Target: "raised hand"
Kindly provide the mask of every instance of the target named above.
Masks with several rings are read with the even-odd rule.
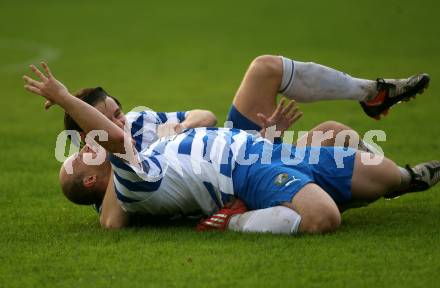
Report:
[[[45,107],[47,109],[51,106],[58,103],[63,97],[69,97],[70,95],[66,87],[59,81],[53,76],[47,64],[41,61],[41,66],[42,66],[46,74],[42,73],[36,66],[30,65],[31,69],[38,78],[40,80],[35,80],[28,76],[24,74],[23,78],[26,83],[23,87],[28,91],[46,98]]]
[[[300,112],[294,100],[287,100],[284,98],[282,98],[272,115],[268,117],[262,113],[258,113],[257,116],[261,119],[262,125],[262,129],[261,134],[264,135],[267,128],[276,125],[276,131],[279,132],[281,137],[284,131],[285,131],[300,118],[304,115]],[[286,101],[289,104],[285,105]]]

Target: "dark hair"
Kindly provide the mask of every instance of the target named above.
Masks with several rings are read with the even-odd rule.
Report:
[[[108,95],[104,89],[100,87],[94,88],[83,88],[76,92],[74,96],[93,106],[94,106],[99,102],[104,101],[106,97],[109,97],[115,101],[118,106],[122,109],[122,107],[120,103],[115,97]],[[75,121],[69,114],[65,113],[64,116],[64,128],[67,130],[75,130],[79,132],[83,132],[83,130]]]

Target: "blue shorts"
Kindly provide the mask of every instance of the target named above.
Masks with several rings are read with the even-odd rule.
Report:
[[[297,148],[294,146],[285,144],[274,144],[271,164],[264,164],[259,161],[252,165],[243,166],[237,165],[233,172],[233,177],[235,196],[243,200],[250,210],[266,208],[279,205],[284,202],[291,202],[293,198],[300,189],[309,183],[315,183],[328,193],[337,205],[346,203],[350,201],[352,196],[351,191],[351,184],[355,159],[355,151],[349,148],[337,147],[315,147]],[[284,149],[290,149],[291,160],[293,159],[296,151],[300,155],[304,155],[304,160],[297,164],[286,164],[282,160],[281,152],[283,145],[287,145]],[[342,161],[343,167],[339,168],[335,159],[335,155],[342,151],[349,151],[354,154],[344,157]],[[319,158],[316,164],[310,164],[310,156],[311,152],[315,153],[319,149]],[[261,145],[255,145],[250,152],[254,154],[261,153]]]
[[[254,132],[258,132],[263,128],[239,112],[235,106],[231,105],[229,112],[228,111],[227,121],[230,121],[232,124],[232,128],[234,128],[243,130],[247,131],[252,134],[254,134]],[[274,138],[274,143],[280,144],[283,140],[279,137]]]
[[[228,113],[227,120],[228,121],[232,122],[233,125],[232,128],[235,128],[248,131],[257,131],[257,132],[261,130],[261,126],[260,126],[249,119],[239,112],[235,106],[233,105],[232,104]]]

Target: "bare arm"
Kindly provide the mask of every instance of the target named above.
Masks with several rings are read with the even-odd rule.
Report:
[[[40,80],[39,82],[25,75],[23,78],[26,82],[25,89],[31,92],[44,97],[51,102],[59,105],[76,121],[83,130],[87,133],[93,130],[103,130],[107,132],[108,136],[108,141],[98,141],[106,150],[115,153],[125,153],[124,142],[125,132],[106,117],[95,108],[70,94],[67,88],[53,76],[47,64],[41,63],[47,75],[47,76],[42,73],[33,65],[31,65],[31,69]]]
[[[195,128],[200,127],[212,127],[216,125],[217,121],[216,116],[211,111],[207,110],[202,110],[196,109],[198,110],[192,110],[187,113],[185,120],[180,123],[166,123],[159,125],[158,129],[157,134],[159,138],[161,137],[173,135],[180,133],[185,129]]]
[[[217,124],[217,120],[215,114],[208,110],[202,110],[196,109],[198,110],[193,110],[189,111],[187,115],[185,120],[180,124],[182,124],[184,128],[209,127],[211,127],[216,125]]]
[[[103,228],[110,229],[120,229],[126,227],[129,223],[129,217],[128,213],[123,210],[119,204],[114,190],[113,177],[112,178],[113,173],[111,171],[111,174],[105,195],[103,200],[101,213],[100,218],[100,223]]]

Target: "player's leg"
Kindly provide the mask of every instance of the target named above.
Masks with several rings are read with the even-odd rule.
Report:
[[[284,164],[281,159],[281,153],[276,152],[274,156],[272,163],[270,164],[255,163],[249,167],[241,166],[236,167],[233,175],[235,196],[243,201],[250,210],[269,209],[260,213],[275,220],[269,222],[284,221],[286,218],[290,225],[282,226],[291,233],[297,232],[310,233],[322,233],[334,231],[340,225],[340,216],[338,208],[335,203],[326,191],[314,183],[313,173],[308,165],[300,165],[296,166]],[[270,210],[273,208],[282,205],[290,208],[293,212],[283,212],[277,217],[276,213],[280,209]],[[253,223],[266,223],[266,220],[260,217],[252,217]],[[301,223],[297,229],[295,224],[299,221]],[[291,153],[295,153],[296,149],[292,148]],[[271,226],[265,224],[260,226]]]
[[[399,168],[395,163],[387,158],[384,158],[380,164],[370,165],[364,164],[361,158],[362,152],[357,152],[355,156],[355,162],[352,179],[352,199],[354,200],[367,201],[372,202],[392,191],[396,191],[401,183],[402,177]]]
[[[311,62],[301,62],[282,57],[283,69],[287,74],[280,88],[280,92],[289,98],[294,99],[299,102],[313,102],[323,100],[348,99],[362,101],[370,99],[376,96],[377,92],[376,82],[371,80],[355,78],[347,74],[325,66]]]
[[[341,216],[338,207],[332,198],[319,186],[313,183],[311,183],[304,186],[294,197],[291,203],[284,203],[283,205],[292,209],[302,216],[298,231],[304,233],[325,233],[334,231],[341,225]]]
[[[339,145],[352,148],[363,151],[374,153],[377,153],[372,146],[366,143],[360,138],[359,134],[350,127],[336,121],[326,121],[321,123],[312,129],[306,134],[299,138],[296,144],[297,147],[316,146],[332,146]],[[345,137],[345,141],[339,143],[335,143],[339,133],[344,133]]]
[[[358,100],[367,115],[375,118],[379,118],[381,114],[386,115],[389,108],[401,101],[406,101],[420,93],[428,86],[430,78],[427,74],[423,74],[415,75],[405,79],[385,79],[379,78],[375,81],[353,77],[347,74],[325,66],[311,62],[301,62],[282,57],[284,75],[287,71],[291,71],[290,76],[288,81],[283,81],[279,92],[299,102],[308,102],[325,100],[344,99]]]
[[[228,230],[239,232],[268,233],[277,234],[297,234],[301,221],[301,217],[295,210],[282,206],[275,206],[269,208],[253,210],[240,214],[233,215],[230,220],[227,227]]]
[[[280,93],[293,100],[300,102],[311,102],[323,100],[342,99],[351,99],[361,101],[372,98],[377,95],[377,89],[375,81],[353,78],[348,75],[330,68],[314,63],[305,63],[288,59],[284,57],[268,55],[263,55],[254,59],[250,65],[233,100],[232,106],[227,119],[233,122],[234,127],[246,130],[259,130],[260,120],[257,116],[258,112],[267,115],[271,115],[275,109],[276,105],[276,95]]]
[[[338,122],[334,121],[326,121],[321,123],[313,128],[306,134],[300,137],[297,142],[296,147],[317,146],[334,146],[335,144],[336,135],[343,131],[350,131],[349,135],[354,138],[352,142],[355,142],[360,139],[358,133],[348,126]]]
[[[331,68],[310,62],[305,63],[278,56],[265,55],[258,57],[251,63],[233,100],[233,106],[243,115],[253,122],[259,123],[256,113],[262,113],[266,115],[271,115],[276,106],[276,97],[278,93],[283,94],[293,100],[300,102],[311,102],[323,100],[342,99],[351,99],[361,101],[368,100],[377,96],[377,88],[376,81],[355,78]]]
[[[296,234],[301,220],[301,216],[293,210],[287,207],[281,206],[276,206],[263,209],[259,209],[248,211],[243,201],[239,199],[234,199],[232,202],[228,203],[216,213],[207,218],[201,220],[198,224],[196,228],[199,231],[208,231],[213,230],[222,231],[229,230],[239,232],[269,233],[276,234]]]
[[[357,152],[355,157],[355,163],[352,180],[352,196],[353,200],[364,200],[372,202],[381,197],[392,198],[408,193],[415,192],[424,191],[437,184],[440,180],[440,161],[432,161],[420,164],[412,168],[408,167],[404,168],[397,166],[392,160],[385,158],[379,165],[367,165],[362,160],[361,152]]]
[[[271,115],[276,107],[276,99],[283,75],[282,65],[282,61],[280,57],[265,55],[256,58],[252,61],[237,91],[232,103],[231,109],[228,115],[228,120],[233,122],[234,127],[246,130],[261,130],[261,125],[260,120],[257,116],[258,112],[267,115]]]
[[[294,196],[291,202],[285,202],[279,203],[283,206],[276,206],[263,209],[258,209],[245,212],[246,208],[244,204],[241,200],[235,200],[232,206],[223,208],[219,212],[200,222],[197,227],[198,231],[217,230],[223,231],[230,230],[240,232],[274,233],[279,234],[314,233],[325,233],[334,231],[339,227],[341,220],[340,214],[337,206],[330,196],[321,188],[317,184],[310,183],[302,187]]]
[[[242,118],[246,125],[251,123],[251,127],[233,126],[248,130],[257,130],[260,121],[256,115],[260,113],[270,115],[275,109],[276,95],[280,93],[293,100],[300,102],[311,102],[323,100],[342,99],[351,99],[360,101],[365,112],[372,117],[378,117],[395,104],[401,101],[408,100],[424,90],[429,82],[429,75],[422,74],[403,79],[391,79],[387,80],[379,79],[375,81],[351,77],[347,74],[325,66],[311,62],[301,62],[278,56],[264,55],[253,60],[234,98],[232,106],[227,119],[236,122]]]

